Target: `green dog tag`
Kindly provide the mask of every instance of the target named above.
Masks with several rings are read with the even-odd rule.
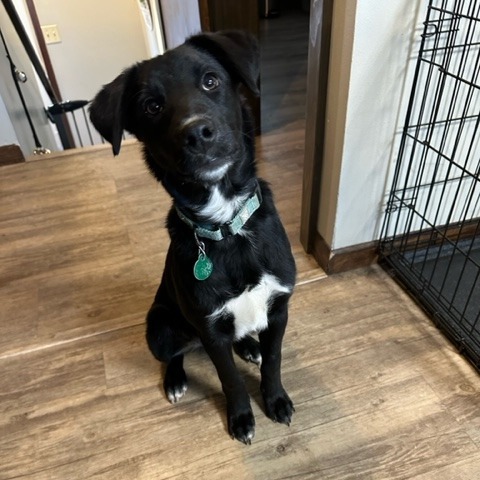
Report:
[[[205,280],[210,277],[213,270],[213,264],[209,257],[204,253],[199,253],[198,258],[194,265],[193,272],[196,279],[201,281]]]

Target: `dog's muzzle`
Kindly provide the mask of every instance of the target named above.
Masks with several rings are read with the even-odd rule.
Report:
[[[204,154],[208,152],[215,143],[217,138],[217,131],[212,121],[204,117],[195,117],[183,123],[180,133],[183,147],[193,153],[197,153]]]

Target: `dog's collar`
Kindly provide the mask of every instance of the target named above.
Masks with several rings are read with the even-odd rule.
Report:
[[[193,229],[196,236],[206,238],[211,240],[220,241],[229,236],[237,235],[253,214],[260,206],[262,202],[262,197],[260,187],[258,181],[253,195],[248,198],[235,216],[230,221],[220,225],[201,225],[196,223],[186,216],[178,206],[175,206],[177,214],[181,220],[191,228]]]

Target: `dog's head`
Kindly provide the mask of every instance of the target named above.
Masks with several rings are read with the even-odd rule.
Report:
[[[258,95],[257,85],[259,72],[257,42],[250,34],[238,31],[223,32],[200,34],[189,38],[184,44],[157,57],[132,66],[102,88],[93,101],[90,110],[91,121],[102,136],[111,143],[115,156],[119,153],[123,131],[131,132],[144,144],[147,162],[155,175],[160,179],[163,173],[190,181],[216,182],[241,158],[245,157],[245,146],[242,103],[238,85],[242,84]]]

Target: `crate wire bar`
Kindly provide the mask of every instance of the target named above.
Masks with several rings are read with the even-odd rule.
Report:
[[[480,369],[480,89],[479,81],[480,61],[480,0],[429,0],[406,116],[399,148],[380,241],[380,260],[392,273],[429,312],[437,325],[475,366]]]

